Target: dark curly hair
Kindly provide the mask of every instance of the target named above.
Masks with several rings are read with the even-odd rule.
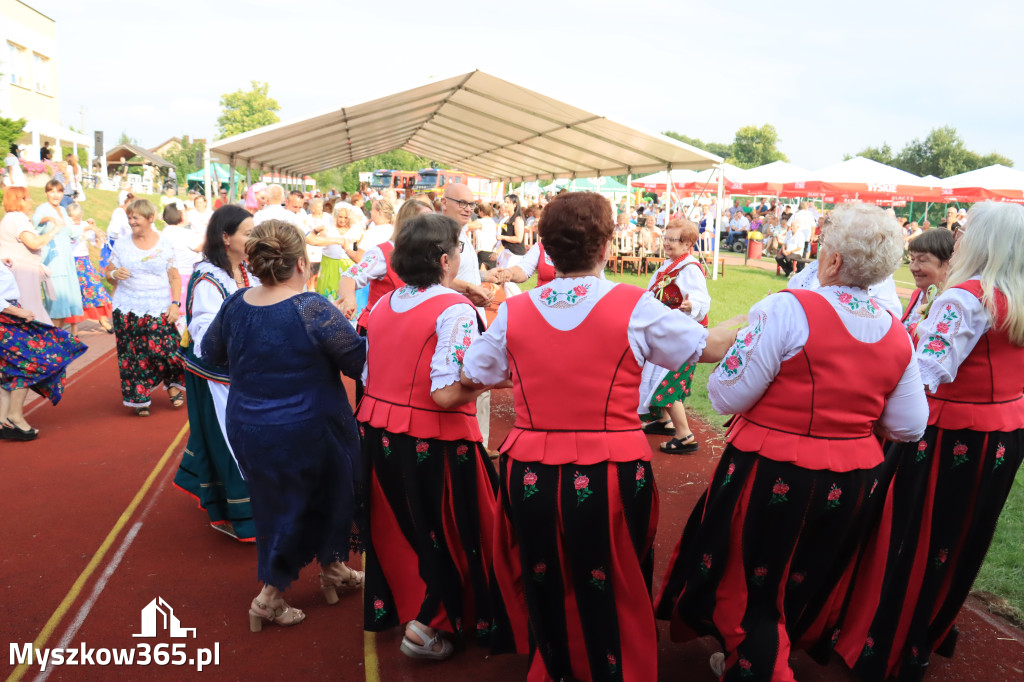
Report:
[[[612,238],[615,228],[610,202],[602,195],[591,192],[567,192],[552,199],[544,209],[539,222],[538,233],[546,250],[559,273],[572,273],[591,269],[603,259],[605,248]]]
[[[290,223],[280,220],[270,219],[255,227],[246,243],[246,252],[249,262],[250,270],[264,285],[274,285],[288,279],[294,274],[296,265],[300,259],[307,259],[304,235],[297,227]]]
[[[391,257],[391,267],[408,286],[425,287],[440,283],[443,273],[439,258],[444,254],[451,256],[458,251],[461,228],[454,220],[441,214],[428,213],[417,216],[409,220],[396,238],[394,250]]]

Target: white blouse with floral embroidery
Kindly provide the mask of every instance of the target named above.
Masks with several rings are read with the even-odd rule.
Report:
[[[722,415],[740,413],[753,407],[762,396],[780,371],[781,363],[797,354],[805,345],[809,337],[809,328],[805,312],[795,296],[780,293],[767,297],[753,306],[748,315],[748,325],[739,331],[737,340],[708,380],[709,397],[714,408]],[[897,387],[888,397],[879,422],[890,438],[897,441],[912,441],[920,438],[927,426],[928,408],[916,359],[912,357]],[[888,312],[875,305],[866,291],[857,288],[830,286],[816,290],[839,312],[839,317],[852,337],[866,343],[878,343],[888,332],[893,321]],[[834,390],[841,390],[842,377],[835,377]]]
[[[479,336],[477,325],[477,313],[469,303],[458,303],[447,308],[438,316],[435,327],[437,342],[431,361],[431,392],[436,391],[460,380],[464,355],[471,345]],[[434,285],[423,290],[409,285],[397,289],[391,299],[392,310],[401,313],[411,310],[421,303],[439,295],[458,293],[441,285]],[[368,366],[364,365],[362,380],[365,386],[367,380]]]
[[[638,363],[650,361],[662,366],[680,367],[699,358],[706,344],[707,330],[679,311],[669,309],[647,291],[635,306],[630,317],[627,333],[629,345]],[[527,294],[544,319],[556,329],[565,331],[573,329],[583,322],[597,303],[617,284],[594,276],[578,278],[557,278],[545,287],[532,289]],[[508,324],[507,306],[503,303],[499,308],[496,318],[466,356],[464,366],[467,377],[483,385],[494,385],[509,378],[506,335]]]
[[[700,267],[688,265],[699,262],[690,254],[684,261],[686,264],[673,280],[675,284],[683,295],[688,295],[691,305],[691,312],[687,314],[693,319],[699,322],[710,312],[711,299],[707,289],[706,279]],[[647,286],[648,291],[663,273],[672,265],[673,261],[667,259],[651,277]]]
[[[932,303],[927,319],[919,323],[917,330],[918,338],[916,357],[923,382],[930,392],[934,392],[940,384],[954,382],[960,364],[970,355],[978,341],[991,327],[991,318],[980,300],[970,292],[956,288],[950,288],[941,293]],[[972,277],[977,281],[981,277]]]
[[[382,279],[387,274],[387,263],[379,246],[373,246],[365,252],[362,260],[352,266],[340,275],[354,280],[357,289],[367,286],[371,279]]]
[[[880,305],[894,314],[898,318],[902,317],[903,308],[896,289],[894,278],[890,275],[887,279],[868,287],[867,293]],[[793,276],[786,288],[791,289],[817,290],[821,286],[817,276],[819,262],[815,260],[810,263],[799,273]]]

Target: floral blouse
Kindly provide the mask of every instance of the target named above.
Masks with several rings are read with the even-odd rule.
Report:
[[[132,237],[129,235],[118,240],[113,247],[110,263],[116,268],[125,267],[132,274],[129,278],[118,282],[112,298],[113,308],[124,313],[133,313],[139,316],[147,315],[158,317],[166,311],[172,300],[168,274],[174,263],[174,247],[161,236],[155,246],[147,250],[138,249],[134,244]]]
[[[867,292],[877,303],[894,314],[897,318],[901,318],[903,313],[903,307],[896,290],[894,278],[890,275],[887,279],[868,287]],[[788,284],[787,289],[796,289],[817,290],[820,286],[817,275],[818,271],[818,260],[813,260],[799,273],[795,274]]]
[[[449,307],[438,316],[435,328],[437,341],[431,361],[431,392],[460,381],[464,357],[467,351],[480,334],[477,325],[477,312],[469,303],[459,303]],[[407,312],[423,302],[439,295],[458,293],[453,290],[440,285],[434,285],[423,290],[409,285],[397,289],[391,299],[392,310],[396,312]],[[368,367],[364,366],[362,378],[365,386],[367,381]]]
[[[756,404],[780,371],[782,362],[795,356],[807,343],[810,331],[806,315],[795,296],[779,293],[770,296],[755,304],[749,312],[747,326],[740,330],[734,343],[708,380],[709,398],[715,410],[724,415],[744,412]],[[920,438],[928,416],[928,405],[921,388],[921,380],[917,362],[912,358],[895,390],[889,395],[879,422],[893,440],[910,441]],[[853,337],[865,343],[876,343],[890,331],[892,317],[875,303],[866,291],[857,288],[830,286],[817,289],[839,314],[839,318]]]
[[[342,276],[353,279],[357,289],[367,286],[370,280],[383,278],[387,272],[387,263],[379,246],[374,246],[366,251],[362,260],[345,271]]]
[[[970,292],[955,288],[950,288],[941,293],[933,302],[927,318],[919,323],[917,328],[918,340],[916,356],[923,382],[930,392],[934,392],[940,384],[954,382],[960,364],[970,355],[978,341],[991,327],[992,321],[982,302]]]

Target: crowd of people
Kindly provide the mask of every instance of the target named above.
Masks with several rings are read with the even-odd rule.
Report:
[[[243,206],[225,201],[211,213],[195,196],[186,206],[167,195],[158,232],[154,204],[124,196],[105,234],[62,205],[64,186],[51,180],[45,205],[34,211],[26,192],[7,190],[0,233],[0,331],[5,337],[0,412],[4,439],[35,437],[20,411],[28,387],[58,401],[65,367],[83,348],[72,335],[49,323],[112,315],[124,404],[145,417],[161,384],[174,408],[187,404],[192,431],[174,483],[194,496],[217,529],[255,545],[260,591],[248,606],[250,628],[299,625],[307,614],[284,599],[303,566],[316,559],[325,602],[336,604],[339,590],[363,589],[363,628],[377,632],[402,626],[401,652],[416,659],[446,660],[470,639],[496,653],[528,654],[530,680],[657,679],[656,619],[669,620],[674,641],[712,635],[722,646],[709,665],[722,680],[793,680],[788,655],[801,648],[823,663],[835,654],[862,680],[921,679],[933,652],[951,656],[957,640],[955,620],[980,566],[1024,452],[1024,207],[983,203],[909,239],[906,227],[881,208],[852,203],[818,216],[811,205],[734,207],[724,212],[733,240],[762,230],[792,271],[788,289],[759,301],[746,315],[709,327],[712,301],[697,253],[709,223],[655,205],[633,213],[594,193],[566,192],[525,209],[515,193],[491,205],[456,183],[440,196],[361,192],[312,197],[274,185],[250,187]],[[658,594],[653,594],[653,548],[658,526],[657,475],[647,434],[662,434],[661,451],[680,456],[700,450],[683,409],[697,363],[714,363],[707,389],[714,409],[731,419],[725,452],[681,534]],[[644,289],[604,278],[605,264],[626,238],[656,231],[664,259]],[[511,388],[516,418],[504,443],[490,449],[490,391]],[[76,251],[76,238],[107,246],[102,273],[115,288],[109,303],[96,290],[98,273]],[[906,250],[917,289],[904,309],[891,279]],[[353,538],[366,555],[361,571],[348,566]],[[356,405],[347,398],[343,376],[356,383]],[[524,293],[516,286],[535,276],[538,285]]]

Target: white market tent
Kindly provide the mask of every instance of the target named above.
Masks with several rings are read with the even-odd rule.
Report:
[[[854,157],[808,174],[804,179],[830,183],[843,183],[923,185],[922,178],[913,174],[891,166],[863,157]]]
[[[664,170],[639,178],[634,178],[631,183],[631,187],[660,191],[664,191],[668,186],[668,180],[671,176],[671,182],[675,188],[680,189],[688,183],[693,181],[697,174],[696,171],[685,169],[677,169],[670,172]]]
[[[578,108],[477,70],[363,103],[337,108],[317,115],[264,127],[215,142],[210,152],[232,165],[261,168],[295,176],[333,168],[397,148],[498,181],[514,182],[548,179],[647,173],[678,168],[699,170],[713,167],[722,158],[661,135],[645,132]]]
[[[948,177],[940,180],[941,186],[954,188],[977,187],[992,190],[1024,190],[1024,172],[999,164],[990,166]]]
[[[795,182],[807,179],[810,175],[810,171],[791,163],[779,160],[743,171],[743,184],[780,183]]]

